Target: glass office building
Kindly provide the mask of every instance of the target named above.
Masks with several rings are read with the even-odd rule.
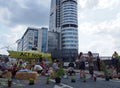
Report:
[[[36,48],[38,51],[43,52],[47,52],[47,50],[48,44],[47,46],[48,42],[47,44],[48,39],[47,38],[48,34],[46,33],[48,33],[48,29],[46,28],[32,28],[28,27],[26,31],[23,36],[22,35],[21,41],[18,42],[18,49],[17,47],[18,51],[28,51],[34,49],[32,48]]]
[[[78,49],[78,28],[77,13],[77,1],[75,0],[61,0],[61,38],[62,42],[61,40],[62,48],[63,49]]]
[[[61,55],[64,57],[65,56],[66,57],[71,55],[71,51],[73,55],[74,56],[70,56],[73,57],[78,54],[78,22],[77,18],[78,20],[77,13],[77,0],[51,0],[50,18],[49,26],[49,30],[51,31],[55,31],[60,33],[60,40],[59,38],[60,44],[60,51],[62,52],[66,52]],[[64,56],[62,55],[64,54]],[[72,52],[73,51],[75,52]]]
[[[78,27],[77,12],[77,0],[51,0],[51,4],[50,17],[49,30],[52,31],[56,31],[61,33],[61,49],[78,49]]]

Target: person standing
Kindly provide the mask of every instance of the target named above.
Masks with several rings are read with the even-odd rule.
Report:
[[[79,61],[79,66],[80,74],[80,78],[84,78],[82,77],[85,76],[85,61],[86,61],[85,57],[84,57],[82,52],[81,51],[78,57]]]
[[[79,61],[78,57],[75,61],[76,67],[76,69],[79,69]]]
[[[88,60],[89,68],[89,72],[91,76],[92,80],[93,78],[93,73],[94,75],[93,69],[94,65],[93,60],[93,55],[91,51],[88,51]]]
[[[120,79],[120,55],[118,58],[118,73]]]
[[[101,71],[100,64],[100,59],[98,55],[97,58],[97,65],[98,71]]]
[[[119,59],[118,58],[119,56],[117,52],[115,50],[112,56],[112,64],[115,69],[116,69],[116,70],[118,74],[118,61]]]

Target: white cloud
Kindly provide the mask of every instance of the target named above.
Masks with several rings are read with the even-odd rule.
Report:
[[[7,51],[8,49],[12,50],[16,50],[17,49],[17,45],[16,41],[21,38],[24,32],[26,31],[27,27],[24,25],[18,25],[12,28],[9,28],[9,32],[5,34],[1,34],[0,39],[1,41],[2,39],[1,45],[0,43],[0,48],[2,48],[0,51],[1,54],[8,54]],[[4,40],[6,41],[3,41]]]
[[[78,0],[79,7],[77,8],[85,10],[86,9],[94,9],[94,7],[98,4],[98,0]]]
[[[0,22],[5,25],[8,26],[12,26],[14,27],[16,25],[28,25],[41,26],[45,26],[47,25],[48,27],[48,21],[49,23],[48,17],[49,19],[49,12],[50,0],[49,0],[46,2],[47,1],[35,0],[37,1],[31,0],[9,0],[3,1],[5,0],[0,0],[0,14],[1,12],[0,16],[1,18]]]
[[[86,53],[86,52],[91,51],[95,53],[100,53],[100,55],[106,55],[104,56],[111,55],[112,55],[113,51],[113,47],[116,46],[113,44],[116,44],[112,42],[115,42],[113,38],[110,36],[105,37],[107,36],[102,36],[107,38],[104,38],[97,36],[98,37],[97,40],[93,39],[94,38],[90,39],[91,38],[87,37],[91,40],[87,42],[88,43],[80,46],[80,50]],[[111,42],[108,42],[109,39]],[[93,37],[95,37],[94,35]]]
[[[1,44],[0,45],[0,54],[9,54],[7,52],[7,48],[5,47]]]
[[[79,6],[79,10],[81,8],[85,8],[87,5],[87,0],[78,0],[78,3],[80,7]]]
[[[120,13],[116,14],[116,17],[113,17],[115,18],[110,20],[110,21],[105,20],[107,21],[99,22],[100,23],[84,22],[82,23],[81,21],[79,24],[79,45],[80,51],[82,51],[86,52],[90,50],[94,52],[99,52],[101,56],[102,55],[110,55],[115,51],[116,51],[120,52],[120,48],[119,50],[120,44],[119,46],[120,42],[119,40],[120,36]]]
[[[111,9],[112,9],[119,5],[120,1],[118,0],[99,0],[98,7],[100,9],[108,9],[106,8]]]
[[[15,0],[20,7],[25,9],[29,9],[29,7],[27,7],[26,2],[28,0],[24,1],[26,0]]]
[[[80,8],[79,11],[78,15],[79,19],[79,51],[82,51],[87,52],[88,50],[92,50],[94,52],[99,52],[101,56],[102,55],[111,55],[115,50],[119,52],[120,54],[120,48],[119,50],[120,44],[119,46],[120,42],[119,40],[120,36],[120,18],[120,10],[119,6],[118,8],[116,7],[120,5],[119,1],[120,2],[119,0],[108,0],[110,1],[99,0],[99,3],[92,8],[88,8],[87,5],[88,2],[85,3],[85,7],[84,9],[79,7]],[[87,0],[90,1],[92,0]],[[107,5],[106,3],[107,1]]]
[[[9,8],[0,8],[0,22],[4,24],[9,24],[9,20],[11,16],[11,14],[9,10],[7,9]]]
[[[16,34],[17,38],[18,37],[22,36],[25,31],[26,31],[27,27],[28,26],[22,25],[18,25],[14,27],[9,30],[13,33],[11,34]]]
[[[98,28],[98,26],[96,25],[94,25],[89,22],[84,22],[83,24],[82,22],[79,26],[80,31],[81,30],[80,32],[84,34],[91,35],[99,31]]]
[[[105,21],[98,24],[98,26],[100,29],[98,30],[109,32],[113,31],[111,32],[114,33],[119,33],[120,29],[120,13],[118,13],[115,18],[116,19],[113,19],[109,21]]]
[[[10,43],[16,43],[17,40],[20,39],[26,30],[27,28],[27,26],[23,25],[18,25],[10,29],[11,34],[10,35],[9,41],[13,41]]]

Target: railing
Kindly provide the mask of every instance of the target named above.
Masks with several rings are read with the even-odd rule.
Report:
[[[109,56],[100,56],[100,59],[103,60],[109,60],[113,57]]]

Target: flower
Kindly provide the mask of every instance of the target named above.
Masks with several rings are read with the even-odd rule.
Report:
[[[35,79],[31,78],[29,80],[31,81]]]

